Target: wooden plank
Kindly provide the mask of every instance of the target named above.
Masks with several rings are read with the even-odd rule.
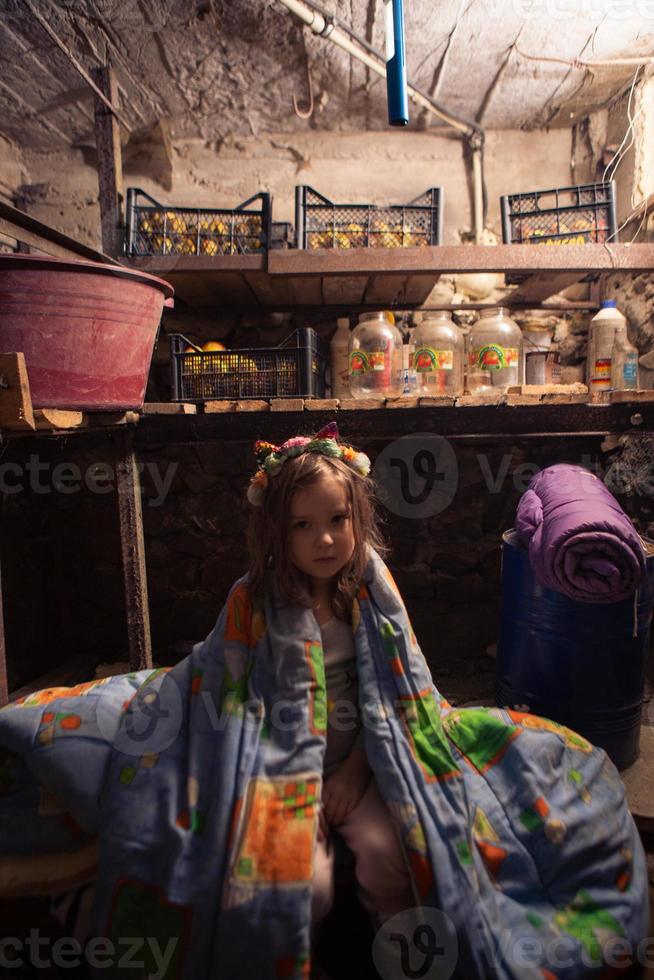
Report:
[[[124,228],[121,210],[123,195],[122,160],[120,134],[120,128],[116,113],[111,111],[96,93],[95,100],[95,132],[101,225],[103,249],[107,254],[116,256],[123,253]],[[92,77],[98,89],[114,107],[118,107],[119,96],[116,78],[110,65],[92,69]]]
[[[139,412],[133,411],[127,411],[125,412],[109,412],[89,413],[88,418],[90,424],[94,427],[107,427],[129,425],[137,424],[140,420],[140,416]]]
[[[238,412],[266,412],[270,411],[270,402],[263,400],[237,400],[235,404],[234,410]]]
[[[300,398],[272,398],[270,405],[270,412],[302,412],[304,409],[304,399]]]
[[[397,409],[418,408],[419,400],[417,396],[400,396],[393,398],[387,398],[385,407],[388,409]]]
[[[541,395],[535,394],[507,393],[506,398],[506,404],[510,406],[537,404],[541,401]]]
[[[281,278],[275,279],[264,272],[245,272],[244,278],[257,302],[263,306],[286,306],[293,303],[292,282]]]
[[[204,414],[221,414],[236,411],[236,401],[224,400],[212,400],[204,403]],[[260,403],[266,405],[267,409],[268,407],[267,403]],[[260,408],[261,412],[266,409],[261,408]]]
[[[643,402],[636,406],[626,403],[598,406],[575,402],[576,396],[568,396],[574,400],[561,403],[508,406],[501,403],[505,395],[496,396],[498,403],[492,404],[492,397],[477,395],[460,396],[456,406],[427,406],[401,411],[384,412],[384,401],[351,399],[340,400],[339,413],[346,412],[349,420],[354,422],[359,439],[386,441],[419,431],[434,431],[453,439],[498,439],[523,435],[531,440],[562,435],[567,437],[654,431],[654,402]],[[217,439],[246,440],[260,438],[262,422],[259,412],[242,413],[236,426],[232,413],[224,412],[191,416],[154,416],[134,429],[136,444],[140,446],[209,441]],[[288,438],[289,413],[272,412],[265,419],[265,437],[274,443]],[[311,426],[321,427],[333,419],[335,412],[331,409],[311,413]],[[298,412],[294,415],[297,426],[308,421],[305,415]],[[84,429],[72,437],[84,443]]]
[[[340,410],[350,411],[353,410],[363,410],[361,411],[377,410],[385,407],[385,398],[376,399],[370,398],[349,398],[351,399],[340,399]]]
[[[0,354],[0,429],[23,430],[35,430],[35,423],[27,372],[24,355],[22,352]]]
[[[406,277],[398,275],[396,276],[371,276],[368,282],[364,296],[363,302],[368,305],[379,303],[388,306],[393,306],[401,302],[404,295],[404,290]]]
[[[512,303],[539,303],[558,293],[577,282],[579,278],[578,272],[564,272],[552,273],[541,272],[531,275],[514,290],[506,293],[506,300],[510,299]],[[523,246],[527,247],[539,247],[537,246]]]
[[[326,276],[322,278],[321,283],[322,300],[324,304],[346,305],[350,304],[355,305],[361,304],[368,284],[368,276],[342,276],[331,278]]]
[[[47,255],[69,259],[86,259],[116,265],[121,264],[109,256],[77,241],[5,202],[0,201],[0,232],[32,246]]]
[[[152,654],[145,560],[140,481],[133,445],[134,429],[127,427],[118,431],[116,438],[116,475],[122,558],[127,620],[129,658],[131,670],[152,668]]]
[[[568,384],[526,384],[510,386],[507,389],[507,394],[527,394],[536,395],[555,394],[559,395],[576,394],[588,395],[588,386],[580,382],[575,382]]]
[[[654,390],[649,389],[643,390],[620,390],[612,391],[610,397],[611,403],[635,403],[650,402],[654,401]]]
[[[305,410],[312,411],[337,411],[340,404],[340,400],[336,398],[326,398],[324,399],[306,399],[304,405]]]
[[[453,396],[439,395],[441,396],[428,396],[419,398],[419,408],[440,407],[453,407],[455,404],[455,397]]]
[[[421,304],[425,302],[440,278],[439,274],[417,275],[413,274],[408,276],[405,283],[403,302],[410,304]]]
[[[300,276],[294,277],[290,280],[290,287],[291,297],[294,304],[305,306],[320,306],[322,303],[322,291],[320,278],[314,277],[305,277]]]
[[[504,404],[506,400],[506,396],[503,392],[499,391],[497,393],[493,392],[478,394],[465,394],[456,397],[456,407],[494,406]]]
[[[587,393],[579,393],[559,394],[552,393],[548,394],[544,394],[540,397],[543,404],[585,404],[588,400],[589,397]]]
[[[35,423],[38,430],[49,429],[72,429],[88,424],[82,411],[43,408],[45,409],[35,409],[34,414]]]
[[[176,402],[167,402],[165,403],[144,403],[142,410],[144,415],[195,414],[197,413],[197,407],[194,403]]]
[[[299,250],[277,250],[268,254],[268,269],[271,275],[279,276],[306,275],[341,275],[402,273],[437,274],[467,271],[482,271],[507,273],[556,272],[577,272],[581,277],[593,272],[609,271],[650,271],[654,266],[654,244],[635,243],[631,245],[619,244],[597,244],[558,246],[516,245],[478,246],[461,245],[433,246],[421,248],[388,249],[321,250],[312,252]]]

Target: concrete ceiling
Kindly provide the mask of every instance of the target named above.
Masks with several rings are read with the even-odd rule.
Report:
[[[387,127],[385,82],[327,41],[314,36],[276,0],[30,0],[87,70],[110,58],[120,81],[123,111],[133,132],[167,118],[174,137],[199,137],[220,142],[226,135],[317,129],[374,130]],[[528,128],[569,124],[604,103],[631,83],[634,66],[584,68],[535,57],[587,61],[650,55],[654,52],[654,12],[645,0],[435,0],[408,0],[405,7],[409,78],[452,112],[480,121],[486,128]],[[3,0],[0,22],[0,131],[23,146],[45,150],[93,141],[93,99],[86,84],[22,0]],[[383,0],[322,0],[325,8],[379,49],[383,48]],[[292,108],[292,95],[306,103],[307,71],[311,71],[316,105],[309,121],[298,118]],[[438,121],[411,107],[412,127],[439,126]]]

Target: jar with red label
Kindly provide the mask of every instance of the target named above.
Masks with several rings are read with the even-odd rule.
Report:
[[[349,386],[351,395],[356,398],[382,398],[400,396],[403,390],[403,337],[395,325],[393,314],[387,311],[372,313],[364,313],[360,314],[358,323],[350,335],[349,348]]]
[[[522,384],[524,378],[522,333],[517,323],[509,317],[505,309],[500,307],[483,310],[471,329],[468,339],[468,388],[474,390],[471,379],[475,377],[483,377],[490,381],[494,389],[505,390],[512,385]]]
[[[463,335],[447,312],[429,312],[415,329],[413,336],[414,350],[413,364],[417,382],[416,393],[422,397],[440,395],[457,395],[463,392],[464,358],[464,340]]]

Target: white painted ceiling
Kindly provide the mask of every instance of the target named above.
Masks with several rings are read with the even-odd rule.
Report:
[[[375,130],[387,127],[385,82],[327,41],[316,37],[276,0],[30,0],[87,70],[111,58],[121,86],[123,111],[134,131],[164,118],[170,120],[173,136],[220,140],[227,135],[316,129]],[[568,124],[604,103],[631,83],[635,66],[586,68],[539,58],[592,61],[654,54],[654,1],[642,0],[405,0],[407,58],[410,79],[452,112],[480,121],[485,128],[525,128]],[[46,150],[93,139],[93,100],[87,86],[22,0],[0,0],[0,131],[22,145]],[[383,46],[383,0],[321,0],[325,8],[380,50]],[[309,121],[296,117],[292,105],[293,93],[304,104],[307,94],[307,69],[312,73],[315,109]],[[411,106],[411,126],[440,125]]]

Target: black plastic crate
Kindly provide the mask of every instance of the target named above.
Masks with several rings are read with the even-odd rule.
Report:
[[[323,398],[325,393],[325,377],[326,359],[317,333],[311,328],[303,328],[295,331],[276,348],[247,348],[205,353],[181,334],[170,334],[173,401],[199,402],[214,399],[248,399],[286,397]]]
[[[577,244],[617,242],[617,226],[615,204],[615,183],[613,181],[501,196],[503,243],[508,244]]]
[[[128,188],[127,193],[126,220],[126,254],[130,256],[153,255],[227,255],[260,252],[266,249],[271,240],[272,197],[267,193],[257,194],[232,209],[216,209],[181,207],[163,205],[138,188]]]
[[[438,187],[431,188],[417,198],[405,205],[378,206],[370,204],[336,204],[308,185],[296,186],[295,218],[296,246],[300,249],[371,247],[384,248],[427,246],[440,244],[442,235],[442,189]]]
[[[271,235],[270,248],[275,249],[287,249],[294,247],[294,230],[292,224],[288,222],[272,222],[272,230]]]

